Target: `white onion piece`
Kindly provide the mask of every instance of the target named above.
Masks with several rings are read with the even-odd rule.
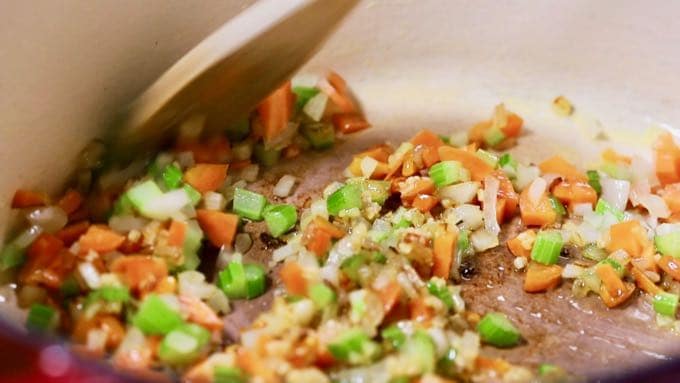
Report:
[[[274,187],[273,192],[274,195],[280,197],[288,197],[291,193],[296,181],[296,179],[294,176],[286,174],[286,175],[282,176]],[[325,207],[325,201],[324,204]]]
[[[150,222],[146,219],[139,217],[127,215],[120,215],[118,216],[111,216],[108,222],[110,227],[115,231],[121,233],[125,233],[129,232],[133,230],[141,230]]]
[[[101,279],[98,270],[94,267],[92,263],[88,262],[83,262],[78,265],[78,270],[80,275],[88,287],[93,290],[99,288],[101,285]]]
[[[626,207],[629,196],[631,186],[629,181],[609,178],[603,178],[599,181],[602,187],[602,198],[606,201],[613,207],[622,211],[624,211]]]
[[[541,198],[545,192],[548,184],[546,180],[542,177],[538,177],[529,185],[528,196],[531,203],[535,205],[539,203]]]
[[[442,199],[446,198],[451,200],[455,205],[460,205],[471,202],[475,197],[480,186],[479,182],[474,182],[470,181],[452,185],[446,186],[438,190],[439,195]]]
[[[659,218],[668,218],[670,215],[670,211],[665,201],[660,196],[651,194],[647,194],[639,198],[640,204],[648,211],[651,216]]]
[[[473,247],[475,251],[479,252],[487,250],[495,247],[499,245],[498,236],[495,234],[485,229],[480,229],[470,234],[470,240]]]
[[[373,158],[369,156],[366,156],[361,159],[360,167],[361,169],[362,176],[368,178],[372,175],[376,168],[378,164],[378,161]]]
[[[580,216],[582,217],[587,215],[593,212],[592,205],[593,204],[587,203],[579,203],[573,205],[573,214],[576,216]]]
[[[242,169],[240,174],[242,179],[248,182],[253,182],[257,180],[257,177],[259,173],[259,165],[255,164],[251,164]]]
[[[546,187],[550,186],[553,182],[562,177],[558,174],[550,173],[548,173],[541,176],[546,182]]]
[[[497,203],[497,196],[500,184],[499,180],[491,176],[487,176],[484,180],[484,184],[485,186],[483,194],[483,212],[485,229],[496,236],[500,231],[500,227],[497,221],[496,207]]]
[[[513,182],[514,186],[520,191],[524,190],[529,185],[537,178],[539,177],[540,172],[537,166],[525,166],[519,163],[517,169],[517,174],[516,178]]]
[[[200,299],[208,298],[213,292],[214,286],[206,282],[203,274],[197,271],[189,270],[190,271],[185,271],[178,274],[178,290],[180,295],[194,297]]]
[[[32,244],[35,239],[43,233],[43,228],[39,226],[33,225],[19,234],[14,240],[13,243],[18,247],[22,249],[26,248]]]
[[[68,223],[68,216],[63,209],[57,206],[49,206],[45,207],[37,208],[28,213],[26,219],[33,225],[41,226],[47,233],[53,233],[63,228]]]
[[[144,208],[144,215],[154,219],[163,220],[168,218],[181,216],[180,210],[191,202],[188,195],[184,189],[179,189],[171,191],[165,193],[160,197],[150,201]]]
[[[203,194],[203,203],[204,207],[208,210],[219,211],[223,210],[226,206],[226,201],[223,195],[216,192],[210,191]]]
[[[447,213],[446,221],[449,226],[454,226],[461,222],[461,229],[467,229],[474,230],[483,225],[483,214],[478,205],[464,204],[449,211],[452,213]]]
[[[303,107],[303,112],[313,120],[317,122],[320,121],[326,109],[328,101],[328,95],[322,92],[319,92],[308,101]]]
[[[246,140],[241,142],[234,144],[232,148],[232,155],[233,159],[238,161],[249,160],[252,156],[253,146],[253,142],[250,140]]]
[[[658,225],[656,228],[656,234],[659,235],[663,235],[672,233],[676,232],[680,232],[680,224],[675,224],[663,223],[665,224]]]
[[[586,270],[582,267],[578,266],[574,264],[567,264],[564,268],[562,272],[562,278],[568,279],[572,279],[577,278]]]

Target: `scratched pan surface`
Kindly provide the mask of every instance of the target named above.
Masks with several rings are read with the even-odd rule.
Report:
[[[291,172],[303,180],[290,200],[300,205],[332,179],[338,179],[352,152],[382,141],[397,142],[423,127],[447,134],[487,117],[495,104],[502,101],[525,118],[527,130],[517,156],[530,162],[557,152],[582,165],[589,165],[598,149],[610,145],[629,153],[647,153],[654,130],[680,126],[680,75],[680,25],[675,20],[680,3],[659,1],[573,1],[527,2],[404,0],[366,0],[305,69],[316,71],[331,67],[345,76],[375,127],[329,152],[313,154],[271,171],[258,186],[268,194],[277,175]],[[41,3],[43,12],[35,12],[35,3],[5,2],[0,5],[0,155],[0,162],[7,165],[0,174],[0,201],[7,201],[17,187],[42,187],[55,193],[67,178],[80,149],[109,126],[116,113],[185,52],[250,1],[207,1],[198,6],[189,2],[150,0],[146,2],[122,0],[97,2]],[[485,349],[515,362],[533,364],[549,360],[576,373],[593,377],[620,370],[649,373],[645,369],[679,353],[677,337],[649,328],[650,306],[639,296],[621,309],[605,310],[595,297],[571,301],[569,283],[548,294],[527,295],[520,291],[520,276],[511,270],[508,253],[502,248],[480,255],[475,276],[464,284],[464,297],[474,311],[501,310],[514,318],[528,342],[511,350]],[[224,327],[232,335],[266,306],[273,293],[258,300],[238,304]],[[563,93],[576,105],[576,114],[569,119],[555,117],[550,108],[551,99]],[[0,204],[0,237],[13,222],[7,204]],[[248,256],[266,263],[270,252],[258,242]],[[11,309],[0,304],[0,312],[11,319]]]

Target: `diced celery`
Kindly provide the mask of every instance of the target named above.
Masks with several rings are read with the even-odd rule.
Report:
[[[664,292],[660,292],[655,295],[653,300],[653,304],[654,310],[658,313],[662,315],[671,317],[675,318],[678,306],[679,296],[675,294]]]
[[[680,258],[680,232],[671,232],[669,233],[655,236],[654,240],[656,248],[661,254],[669,256],[676,258]]]
[[[262,220],[262,214],[267,203],[266,198],[261,194],[237,187],[234,192],[233,209],[239,216],[257,221]]]
[[[612,206],[606,201],[604,199],[600,198],[596,204],[595,211],[597,214],[604,215],[605,213],[609,213],[613,215],[619,222],[623,221],[624,217],[624,212]]]
[[[334,290],[323,283],[318,283],[313,285],[309,289],[309,296],[310,298],[318,308],[323,309],[333,303],[336,299],[336,294]]]
[[[506,137],[504,133],[503,133],[499,127],[493,127],[484,134],[484,138],[485,142],[488,146],[493,147],[501,143]]]
[[[416,330],[406,341],[400,349],[400,353],[404,355],[408,361],[412,361],[414,365],[418,367],[418,372],[422,374],[430,373],[434,371],[436,364],[436,347],[431,337],[423,330]]]
[[[132,320],[133,325],[137,327],[145,333],[151,335],[166,334],[173,330],[183,323],[180,313],[170,306],[160,297],[152,294],[147,296],[141,304],[138,311]]]
[[[249,134],[250,132],[250,122],[247,116],[241,119],[234,122],[227,126],[226,131],[226,135],[232,142],[244,140]]]
[[[398,349],[406,342],[407,336],[396,324],[392,324],[381,331],[381,337],[391,345],[394,349]]]
[[[485,150],[482,149],[478,149],[475,154],[480,158],[486,162],[486,163],[495,168],[498,165],[499,161],[498,157],[494,154]]]
[[[325,122],[317,122],[313,123],[304,123],[301,127],[301,133],[309,142],[314,149],[327,149],[333,146],[335,141],[335,131],[333,125]]]
[[[182,183],[183,174],[181,170],[178,166],[174,164],[170,164],[163,169],[162,175],[163,183],[167,189],[175,189],[179,187]]]
[[[346,184],[331,194],[327,199],[327,210],[330,215],[337,216],[341,211],[354,208],[362,208],[361,187],[355,184]]]
[[[295,86],[291,89],[296,96],[295,107],[296,111],[300,111],[309,100],[320,92],[318,88],[313,87],[299,86]]]
[[[561,202],[554,196],[550,195],[549,198],[551,205],[553,209],[559,217],[562,217],[566,215],[566,210]]]
[[[544,264],[549,265],[557,263],[563,244],[563,239],[560,232],[551,230],[545,230],[539,232],[534,243],[531,253],[532,260]]]
[[[195,270],[198,266],[200,262],[198,255],[203,237],[203,233],[196,221],[190,220],[187,224],[183,246],[183,251],[184,261],[180,268],[184,270]]]
[[[265,208],[263,216],[271,236],[278,237],[292,229],[295,225],[297,221],[297,212],[294,206],[289,204],[283,204],[279,205],[271,205]]]
[[[25,258],[25,251],[15,244],[15,243],[11,242],[6,244],[0,253],[0,271],[4,271],[20,265],[24,262]]]
[[[264,144],[259,143],[254,146],[254,156],[257,161],[262,165],[266,167],[271,167],[278,163],[281,153],[281,149],[265,149]]]
[[[599,173],[595,170],[588,170],[586,173],[588,178],[588,182],[591,187],[595,190],[598,196],[602,193],[602,188],[600,182],[600,178]]]
[[[179,366],[186,365],[193,362],[201,356],[210,341],[210,332],[201,326],[194,324],[183,324],[165,335],[161,342],[158,351],[158,357],[161,361],[170,365]]]
[[[491,313],[487,313],[477,325],[477,329],[483,341],[492,345],[499,347],[510,347],[518,344],[521,337],[521,334],[505,314],[493,312]]]
[[[431,166],[429,170],[429,175],[437,187],[440,187],[452,184],[463,180],[461,163],[457,161],[442,161]]]
[[[341,335],[333,342],[328,345],[328,349],[335,359],[346,362],[352,364],[368,364],[380,354],[380,348],[362,329],[349,329]]]

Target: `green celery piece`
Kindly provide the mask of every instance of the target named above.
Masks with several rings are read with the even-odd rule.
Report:
[[[475,154],[485,162],[494,168],[499,164],[499,159],[496,155],[492,153],[482,149],[478,149]]]
[[[12,242],[6,244],[0,253],[0,271],[5,271],[20,265],[24,263],[25,259],[25,251]]]
[[[670,317],[675,318],[677,310],[679,298],[678,294],[674,294],[666,292],[660,292],[654,296],[653,301],[653,307],[655,311],[659,314]]]
[[[178,166],[174,164],[170,164],[163,169],[162,175],[163,183],[167,189],[174,189],[178,188],[182,184],[183,174],[181,170]]]
[[[266,206],[267,202],[266,198],[261,194],[237,187],[234,191],[233,209],[239,216],[257,221],[262,220],[262,214]]]
[[[158,296],[153,294],[147,296],[141,304],[138,311],[132,320],[133,325],[137,327],[143,332],[148,335],[165,335],[176,328],[183,323],[182,317],[180,316],[179,312],[172,308]]]
[[[462,170],[463,168],[461,163],[457,161],[442,161],[431,166],[429,170],[429,176],[438,188],[462,181]]]
[[[610,162],[605,162],[601,165],[600,170],[611,177],[616,179],[627,180],[632,180],[633,176],[631,169],[621,164]]]
[[[166,335],[161,342],[158,351],[158,356],[161,361],[170,365],[179,366],[190,364],[200,357],[203,352],[210,341],[211,334],[207,329],[195,324],[182,324]]]
[[[111,214],[115,216],[122,215],[128,215],[133,213],[134,209],[134,205],[130,199],[127,193],[122,193],[118,198],[114,204]]]
[[[396,324],[392,324],[381,331],[381,337],[391,345],[394,349],[398,349],[406,342],[407,336]]]
[[[321,122],[315,122],[313,123],[302,123],[300,130],[302,135],[310,144],[315,149],[320,150],[327,149],[333,146],[335,141],[335,130],[332,124]]]
[[[247,287],[246,271],[245,268],[241,262],[233,261],[228,263],[227,267],[218,274],[217,284],[223,291],[228,298],[235,299],[239,299],[246,298],[248,294]]]
[[[666,234],[660,235],[656,235],[654,238],[655,245],[657,250],[663,255],[670,256],[676,258],[680,258],[680,232],[671,232]]]
[[[501,130],[501,129],[497,127],[493,127],[484,134],[484,138],[485,142],[488,146],[493,147],[501,143],[506,138],[505,134]]]
[[[183,270],[195,270],[198,266],[200,262],[198,255],[202,243],[203,233],[196,221],[190,220],[187,224],[183,246],[183,250],[184,261],[180,268]]]
[[[330,215],[337,216],[341,211],[354,208],[362,208],[361,187],[355,184],[346,184],[331,194],[327,200],[327,209]]]
[[[265,292],[266,288],[266,282],[265,271],[263,267],[259,265],[255,264],[244,264],[244,270],[246,281],[246,298],[251,299],[255,298],[261,295]]]
[[[34,303],[29,310],[26,322],[26,327],[30,330],[45,331],[49,331],[53,329],[57,323],[58,313],[52,307],[37,303]]]
[[[90,303],[95,301],[116,302],[120,302],[125,303],[130,300],[130,296],[128,288],[123,286],[103,286],[98,289],[91,291],[88,295],[86,302]]]
[[[280,159],[281,151],[280,149],[266,149],[262,143],[259,143],[254,146],[254,150],[253,154],[258,163],[266,167],[270,167],[276,165]]]
[[[333,342],[328,345],[328,349],[333,356],[337,359],[352,364],[368,364],[380,354],[380,348],[362,329],[351,329],[346,331]]]
[[[545,230],[539,232],[534,243],[531,253],[531,259],[537,262],[548,265],[557,263],[563,244],[563,240],[561,235],[558,231],[550,230]]]
[[[566,210],[563,205],[555,196],[551,195],[550,194],[549,199],[549,200],[553,209],[559,217],[563,217],[567,214]]]
[[[80,294],[80,286],[78,282],[75,277],[71,275],[63,281],[59,289],[60,290],[60,294],[62,298],[70,298],[76,296]]]
[[[436,364],[436,348],[434,343],[430,336],[423,330],[418,329],[406,341],[400,349],[400,353],[405,356],[407,360],[411,361],[418,366],[420,374],[430,373],[434,371]]]
[[[163,193],[156,183],[150,179],[141,183],[138,183],[128,190],[125,194],[131,203],[135,208],[137,210],[143,214],[147,206],[150,202],[163,196]]]
[[[362,254],[357,254],[351,256],[343,261],[340,267],[341,271],[352,281],[357,282],[359,278],[359,269],[367,262]]]
[[[588,182],[591,187],[595,190],[598,196],[602,193],[602,188],[601,186],[599,173],[595,170],[588,170],[586,173],[588,178]]]
[[[583,257],[594,261],[601,261],[606,258],[607,254],[603,249],[594,244],[589,244],[583,249],[582,254]]]
[[[499,158],[498,162],[498,166],[502,168],[506,166],[508,166],[512,167],[516,171],[518,163],[514,157],[509,153],[505,153]]]
[[[323,309],[336,301],[337,296],[334,290],[323,283],[319,283],[312,285],[309,289],[309,296],[310,298],[318,308]]]
[[[438,278],[432,278],[427,284],[427,286],[429,293],[441,300],[449,310],[454,307],[454,303],[453,298],[445,283],[442,279]]]
[[[237,367],[225,366],[215,366],[213,374],[213,383],[247,383],[248,379],[242,370]]]
[[[607,212],[611,214],[620,222],[625,218],[624,213],[620,210],[612,206],[606,201],[604,199],[600,198],[597,203],[594,211],[598,214],[603,215]]]
[[[520,341],[521,335],[519,331],[507,317],[505,314],[493,312],[491,313],[487,313],[480,321],[477,326],[477,330],[482,340],[487,343],[499,347],[509,347],[517,345]]]
[[[297,212],[295,206],[288,204],[283,204],[279,205],[271,205],[265,208],[263,216],[271,236],[278,237],[292,229],[295,225],[297,221]]]
[[[319,89],[314,87],[296,86],[291,89],[296,96],[295,109],[298,113],[310,99],[319,93]]]
[[[188,196],[190,201],[191,201],[192,206],[197,206],[198,204],[201,200],[202,196],[200,192],[190,185],[189,184],[185,184],[181,187],[184,189]]]
[[[230,141],[234,142],[243,140],[249,135],[250,131],[250,120],[246,117],[234,122],[228,126],[227,126],[226,130],[226,134]]]

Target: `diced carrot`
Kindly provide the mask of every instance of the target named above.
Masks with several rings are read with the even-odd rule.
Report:
[[[187,225],[185,222],[178,220],[173,219],[168,230],[168,237],[167,244],[171,246],[182,247],[184,244],[185,237]]]
[[[91,250],[101,254],[107,253],[116,250],[125,240],[125,236],[119,234],[105,226],[99,225],[91,225],[88,229],[79,239],[79,250],[80,254],[86,254]]]
[[[676,144],[672,135],[668,132],[663,132],[658,138],[654,146],[654,155],[656,174],[662,185],[680,182],[680,149]]]
[[[622,163],[627,164],[631,164],[632,160],[631,157],[619,154],[611,148],[607,148],[607,149],[603,151],[601,155],[603,160],[607,162]]]
[[[513,238],[507,241],[507,246],[511,253],[517,257],[521,257],[530,258],[531,251],[531,247],[528,243],[525,247],[525,245],[521,238],[522,236],[533,237],[535,238],[536,235],[534,230],[530,229],[519,234]]]
[[[553,208],[546,193],[542,195],[537,203],[532,202],[529,196],[529,192],[530,188],[525,188],[520,195],[519,203],[521,216],[523,223],[527,226],[545,226],[554,223],[557,219],[557,214]]]
[[[319,257],[323,257],[330,249],[332,239],[337,239],[342,238],[346,233],[322,217],[315,217],[313,221],[308,224],[303,234],[303,243],[308,250],[314,253]]]
[[[107,332],[107,339],[104,347],[108,350],[113,350],[119,345],[122,340],[125,333],[125,330],[119,319],[112,315],[99,313],[93,317],[86,315],[80,315],[76,321],[73,329],[71,338],[77,343],[83,344],[87,342],[87,338],[89,331],[97,329]]]
[[[680,262],[674,258],[670,256],[662,256],[657,262],[658,266],[666,273],[671,276],[674,280],[680,281]]]
[[[497,220],[502,223],[506,219],[514,216],[519,202],[519,197],[508,177],[502,171],[498,170],[490,174],[499,181],[499,188],[497,196],[498,200],[497,205]]]
[[[227,138],[222,135],[216,135],[202,141],[198,141],[197,139],[182,139],[176,143],[175,150],[179,152],[191,152],[196,163],[221,163],[225,162],[229,159],[231,151],[231,145]]]
[[[579,203],[589,203],[594,205],[597,201],[597,193],[588,183],[580,181],[570,181],[566,180],[560,182],[552,188],[552,192],[554,196],[562,202],[571,205]]]
[[[625,287],[623,282],[614,269],[610,264],[604,263],[596,267],[596,273],[602,282],[607,291],[610,296],[614,297],[618,297],[624,293]]]
[[[402,289],[400,284],[396,280],[392,280],[384,286],[379,290],[377,292],[383,305],[383,310],[385,315],[389,314],[398,302],[400,298],[402,293]]]
[[[158,281],[154,288],[152,292],[156,294],[175,294],[177,290],[177,279],[171,276],[168,276]]]
[[[404,181],[399,184],[399,191],[401,195],[402,200],[409,203],[419,194],[430,194],[434,193],[435,187],[434,182],[430,178],[422,177],[418,177],[416,176],[408,178]]]
[[[189,322],[195,323],[211,330],[221,330],[225,324],[209,306],[198,298],[192,296],[180,295],[179,297],[180,307],[180,311],[186,315]]]
[[[17,209],[22,208],[34,207],[45,206],[48,202],[48,198],[46,194],[22,189],[18,189],[15,193],[12,200],[11,204],[11,208]]]
[[[59,201],[58,201],[57,205],[69,215],[76,211],[81,205],[83,201],[82,195],[77,191],[73,189],[69,189]]]
[[[501,358],[491,358],[480,355],[475,359],[475,368],[479,370],[489,370],[493,371],[500,376],[504,375],[512,366],[508,362]]]
[[[257,378],[256,380],[265,383],[279,383],[280,380],[275,373],[261,358],[257,353],[242,346],[237,348],[236,355],[236,365],[251,377]]]
[[[337,113],[332,116],[332,121],[335,129],[345,134],[349,134],[357,132],[368,128],[372,125],[360,114],[356,113]]]
[[[229,165],[227,164],[210,164],[202,163],[196,165],[190,169],[188,169],[184,175],[184,180],[190,185],[200,192],[204,193],[217,190],[224,182],[226,178]]]
[[[640,270],[636,267],[631,267],[631,274],[635,280],[638,287],[642,290],[652,295],[655,295],[663,291],[663,290],[648,278],[643,271]]]
[[[303,268],[296,262],[292,261],[289,261],[284,263],[280,271],[280,277],[288,293],[292,295],[306,295],[308,288],[307,281],[305,277]]]
[[[412,299],[409,303],[410,318],[415,321],[426,324],[433,318],[435,313],[433,308],[426,304],[426,299]]]
[[[610,227],[609,235],[610,239],[606,247],[607,251],[610,253],[620,249],[625,250],[631,257],[636,258],[640,256],[644,248],[649,241],[647,237],[644,229],[636,219],[615,224]]]
[[[19,281],[25,284],[40,284],[50,288],[59,288],[65,277],[72,271],[75,266],[75,256],[66,249],[62,241],[52,234],[43,233],[30,245],[27,251],[27,259],[20,271],[19,276]]]
[[[425,147],[422,151],[421,155],[422,157],[423,163],[426,168],[428,168],[440,161],[439,154],[438,149],[437,149],[433,147]]]
[[[485,135],[487,131],[491,128],[492,124],[492,120],[481,121],[481,122],[477,123],[471,127],[468,133],[468,138],[469,142],[477,143],[477,145],[481,145],[485,143]]]
[[[198,209],[196,212],[197,216],[197,220],[201,228],[205,233],[209,241],[216,247],[231,246],[234,240],[236,233],[239,220],[238,215],[205,209]]]
[[[89,221],[84,220],[69,225],[65,227],[60,230],[55,234],[65,245],[69,246],[80,238],[81,235],[85,233],[88,229],[90,225]]]
[[[435,236],[434,243],[434,249],[433,253],[434,255],[432,272],[433,276],[439,277],[448,280],[453,263],[454,256],[456,249],[457,233],[448,231],[442,234]]]
[[[431,195],[425,194],[418,194],[413,201],[413,206],[419,210],[424,213],[429,211],[436,206],[439,201],[438,198]]]
[[[528,267],[524,282],[524,291],[532,293],[546,291],[555,288],[560,283],[561,279],[562,267],[558,265],[545,265],[535,262],[531,262]]]
[[[514,113],[508,113],[507,118],[507,124],[500,128],[506,137],[518,137],[521,133],[522,128],[523,124],[523,119],[518,115]]]
[[[487,175],[491,174],[494,170],[488,163],[472,152],[447,146],[441,146],[438,150],[439,156],[442,161],[454,160],[460,162],[464,167],[470,171],[472,180],[478,181],[482,181]]]
[[[269,143],[285,130],[292,115],[292,109],[294,101],[294,96],[291,87],[291,82],[289,80],[273,92],[264,100],[258,105],[257,109],[263,130],[263,136],[265,144]]]
[[[124,283],[141,296],[155,289],[158,283],[167,277],[168,273],[166,262],[160,258],[142,255],[132,255],[130,256],[122,256],[115,259],[110,266],[111,271],[119,276]]]
[[[353,100],[348,93],[344,80],[338,81],[342,79],[339,75],[332,73],[326,79],[322,79],[318,82],[317,87],[328,96],[333,105],[336,106],[339,111],[343,113],[351,113],[356,112],[356,107]]]
[[[674,184],[669,184],[659,191],[658,193],[664,200],[672,213],[680,213],[680,183],[672,183]]]
[[[370,157],[380,162],[387,162],[390,155],[393,151],[389,145],[385,144],[381,144],[373,147],[365,151],[358,154],[357,157],[362,158],[366,156]]]
[[[603,302],[609,308],[613,308],[620,305],[630,298],[630,297],[635,290],[635,285],[628,282],[624,282],[622,291],[620,295],[616,296],[612,296],[607,288],[604,283],[600,287],[600,296]]]
[[[236,170],[240,170],[245,168],[251,165],[252,163],[253,162],[249,159],[245,159],[247,160],[244,160],[233,162],[229,164],[229,169]]]
[[[415,135],[415,136],[411,138],[410,142],[415,146],[422,145],[431,148],[437,149],[442,146],[446,144],[439,138],[439,136],[427,129],[423,129]]]
[[[561,176],[570,181],[580,181],[587,182],[587,176],[573,165],[560,156],[556,155],[538,164],[539,168],[543,174],[556,174]]]

